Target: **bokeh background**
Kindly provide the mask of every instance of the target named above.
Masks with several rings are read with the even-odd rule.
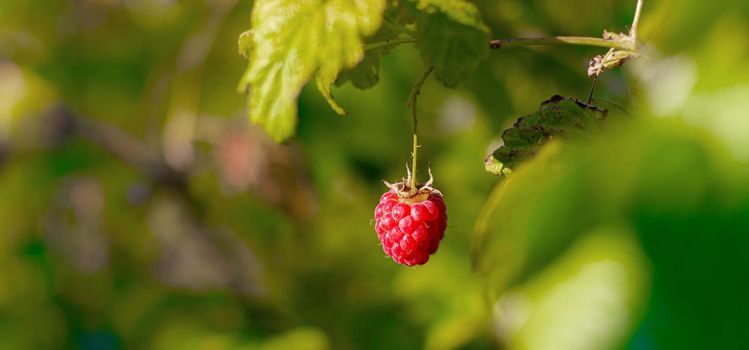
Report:
[[[298,136],[279,146],[245,119],[246,98],[235,91],[246,63],[237,51],[237,36],[249,27],[251,0],[0,0],[0,349],[476,349],[495,348],[578,349],[741,348],[747,309],[749,186],[749,1],[646,0],[640,31],[648,56],[602,75],[596,95],[635,115],[629,126],[593,139],[555,147],[505,183],[483,171],[483,159],[497,147],[501,131],[554,94],[584,99],[588,94],[587,61],[601,49],[573,47],[516,48],[494,51],[458,89],[448,89],[429,79],[420,97],[421,168],[429,165],[448,204],[449,226],[440,249],[425,267],[402,267],[383,256],[371,221],[384,181],[403,178],[411,147],[409,112],[405,106],[412,85],[425,70],[417,50],[404,44],[383,58],[380,84],[364,92],[346,84],[333,92],[350,115],[338,117],[312,87],[300,95]],[[495,38],[542,35],[600,35],[603,30],[627,31],[635,1],[500,0],[476,2]]]

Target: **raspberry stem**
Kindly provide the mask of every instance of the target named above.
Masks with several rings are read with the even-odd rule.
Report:
[[[412,168],[413,170],[411,175],[410,184],[409,184],[411,188],[416,188],[416,176],[417,158],[418,140],[416,132],[414,130],[413,136],[413,140],[412,161]]]
[[[414,86],[408,100],[407,105],[412,110],[413,128],[413,138],[412,161],[412,172],[409,181],[410,181],[409,185],[412,189],[416,189],[417,182],[416,178],[417,170],[417,154],[419,145],[418,144],[417,128],[418,124],[417,113],[417,100],[421,89],[426,80],[434,69],[434,66],[429,66],[419,81]]]

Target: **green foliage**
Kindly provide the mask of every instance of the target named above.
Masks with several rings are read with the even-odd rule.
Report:
[[[252,29],[242,34],[239,39],[239,52],[249,60],[249,65],[239,84],[239,92],[250,92],[248,113],[252,122],[262,126],[277,141],[282,141],[294,134],[297,117],[297,97],[303,86],[313,77],[319,91],[337,113],[342,115],[347,113],[335,100],[330,91],[333,84],[340,85],[348,81],[360,89],[372,88],[379,80],[379,68],[382,57],[393,48],[392,41],[416,42],[427,65],[435,67],[437,78],[447,86],[454,87],[473,70],[488,52],[488,27],[482,22],[478,9],[472,4],[462,0],[409,2],[404,4],[393,2],[385,10],[385,0],[373,0],[351,3],[342,0],[329,2],[309,1],[299,3],[265,0],[256,2],[252,12]]]
[[[549,293],[553,285],[564,284],[573,289],[567,293],[585,293],[591,287],[572,283],[583,270],[583,266],[566,268],[550,281],[542,282],[551,271],[558,271],[576,246],[603,231],[617,230],[634,252],[622,255],[623,244],[619,243],[590,252],[613,262],[624,256],[629,262],[617,262],[620,281],[609,280],[604,288],[621,294],[608,297],[620,300],[619,315],[610,318],[629,320],[625,323],[602,323],[597,326],[596,335],[612,341],[596,347],[610,348],[622,344],[636,328],[646,301],[642,296],[649,294],[648,280],[652,280],[655,296],[665,304],[649,309],[647,314],[654,322],[672,312],[680,312],[679,320],[696,332],[697,319],[707,317],[709,311],[687,307],[688,303],[698,304],[705,298],[720,299],[718,286],[726,282],[696,264],[688,272],[677,261],[701,261],[728,279],[749,264],[746,253],[749,246],[749,217],[744,214],[749,207],[749,177],[736,162],[725,157],[725,150],[714,146],[709,136],[674,123],[648,121],[641,122],[589,139],[552,141],[542,148],[537,156],[496,187],[480,216],[474,238],[474,267],[484,278],[493,296],[514,295],[530,305],[517,306],[530,313],[530,319],[545,320],[543,325],[520,323],[510,330],[510,343],[551,336],[568,327],[554,322],[557,318],[589,319],[582,315],[576,316],[562,310],[538,308],[535,303],[543,304],[534,290],[539,287]],[[732,325],[741,317],[728,311],[729,305],[713,305],[722,311],[720,326],[708,327],[714,339],[720,337],[723,345],[736,345],[742,331]],[[670,328],[646,324],[647,332],[655,332],[659,343],[669,348],[676,344],[686,345],[690,336],[678,335]],[[578,327],[570,337],[585,339],[591,335],[587,327]],[[688,279],[699,279],[700,293],[688,291],[696,287]],[[602,299],[598,308],[610,308],[611,299]],[[653,276],[646,267],[649,260],[653,265]],[[745,294],[748,285],[735,285]],[[643,243],[642,250],[637,247],[637,240]],[[725,251],[723,257],[712,252]]]
[[[338,114],[346,113],[334,100],[329,91],[340,70],[353,67],[363,58],[362,36],[373,34],[379,27],[385,6],[385,0],[370,0],[355,2],[337,0],[324,2],[317,0],[294,2],[278,0],[261,0],[255,2],[252,13],[252,28],[248,35],[252,38],[240,40],[240,52],[249,53],[249,65],[239,85],[241,91],[250,91],[248,111],[251,120],[262,127],[277,141],[285,140],[294,133],[297,115],[297,98],[302,88],[311,78],[315,79],[317,87]]]
[[[600,130],[608,114],[607,110],[596,107],[571,98],[565,98],[557,95],[542,103],[538,111],[520,118],[515,122],[511,128],[505,130],[502,134],[503,145],[494,151],[486,161],[486,171],[496,175],[507,175],[519,164],[535,155],[542,146],[552,138]]]
[[[710,8],[696,0],[645,1],[639,37],[654,50],[600,76],[596,96],[637,112],[632,127],[610,127],[589,137],[553,138],[506,180],[487,175],[476,164],[505,127],[553,94],[583,97],[590,85],[584,62],[606,50],[574,47],[496,49],[454,90],[428,79],[419,100],[421,168],[429,164],[448,203],[449,226],[439,251],[426,266],[406,269],[386,261],[371,225],[373,206],[384,189],[381,180],[400,178],[411,149],[410,118],[404,105],[413,83],[424,70],[419,32],[430,15],[418,9],[416,1],[388,1],[381,25],[369,35],[356,34],[365,46],[397,39],[406,44],[369,51],[386,58],[367,63],[358,84],[342,84],[332,91],[352,117],[339,119],[313,86],[287,102],[299,108],[298,137],[287,145],[277,145],[259,128],[248,124],[245,98],[234,91],[247,62],[233,44],[246,28],[253,1],[126,1],[0,0],[0,277],[0,349],[238,349],[279,348],[385,349],[604,348],[611,343],[634,349],[742,349],[747,306],[747,165],[749,161],[749,35],[749,1],[731,0]],[[482,19],[499,38],[544,33],[598,36],[602,29],[625,30],[635,2],[476,0]],[[470,238],[478,214],[490,195],[492,225],[474,249],[481,274],[472,274]],[[193,158],[182,170],[163,167],[174,130],[185,143],[175,148]],[[240,36],[242,53],[252,57],[252,31]],[[374,84],[375,71],[383,78],[365,93],[355,87]],[[101,125],[92,133],[82,133],[87,125]],[[613,113],[621,108],[594,102]],[[170,125],[175,113],[185,121]]]
[[[535,274],[529,281],[508,290],[498,299],[496,321],[500,332],[505,335],[505,342],[513,349],[614,349],[620,347],[635,328],[641,306],[647,295],[646,285],[648,274],[646,259],[639,246],[635,236],[624,226],[603,226],[589,232],[574,242],[548,267]]]
[[[381,61],[384,56],[395,47],[392,45],[383,45],[382,47],[367,49],[365,44],[366,49],[363,60],[354,67],[341,73],[336,81],[336,85],[342,85],[349,81],[356,87],[360,89],[368,89],[374,87],[379,81],[379,73]],[[407,30],[401,23],[406,20],[401,18],[402,12],[397,8],[393,6],[388,6],[383,16],[383,24],[377,32],[365,40],[366,44],[379,44],[388,42],[396,39]]]
[[[416,6],[421,13],[417,16],[418,22],[417,36],[422,58],[428,66],[434,66],[437,78],[447,86],[453,87],[475,69],[479,62],[484,59],[488,52],[489,30],[482,20],[478,10],[472,3],[464,0],[418,0]]]

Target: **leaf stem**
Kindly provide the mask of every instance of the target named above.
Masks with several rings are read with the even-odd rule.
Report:
[[[587,104],[591,104],[595,90],[598,78],[598,75],[594,75],[596,76],[593,76],[593,80],[589,93],[587,100]]]
[[[408,37],[406,38],[399,38],[386,40],[364,45],[364,51],[367,51],[381,48],[391,46],[396,46],[405,43],[415,43],[416,39]]]
[[[594,37],[572,36],[551,36],[549,37],[517,38],[498,39],[492,40],[489,43],[491,49],[527,46],[550,45],[569,45],[588,46],[603,47],[630,50],[633,48],[632,43],[628,42]]]
[[[598,67],[593,77],[593,82],[589,94],[588,98],[587,103],[590,104],[593,97],[597,82],[598,78],[603,71],[605,64],[611,56],[615,52],[615,48],[611,48],[603,57],[601,60],[601,64]]]
[[[434,69],[434,66],[429,66],[419,81],[414,86],[407,102],[407,107],[411,108],[413,123],[413,138],[412,161],[412,170],[409,187],[415,190],[417,182],[417,161],[418,143],[417,128],[418,124],[417,113],[417,100],[423,85]]]

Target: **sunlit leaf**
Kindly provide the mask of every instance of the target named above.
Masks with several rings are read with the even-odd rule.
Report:
[[[311,78],[315,77],[317,86],[336,112],[343,114],[343,110],[333,99],[329,89],[341,70],[355,66],[363,58],[362,37],[373,34],[379,28],[385,4],[385,0],[361,0],[357,1],[339,0],[326,1],[316,0],[295,1],[271,0],[260,0],[254,3],[252,14],[252,29],[249,33],[251,39],[240,37],[240,52],[249,53],[249,65],[240,83],[240,91],[250,91],[248,113],[252,122],[262,126],[276,141],[282,141],[294,133],[297,115],[297,98],[302,88]]]

